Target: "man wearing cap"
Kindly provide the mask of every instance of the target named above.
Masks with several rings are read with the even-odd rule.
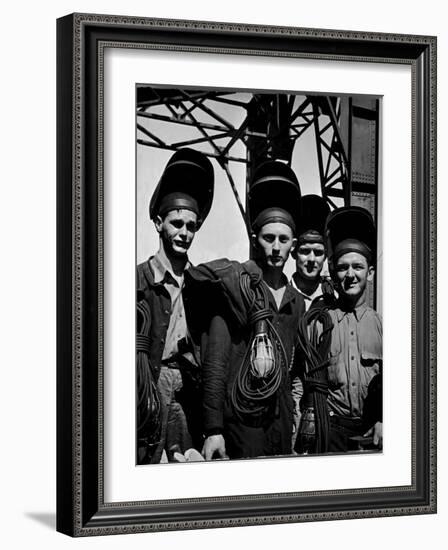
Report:
[[[328,204],[323,198],[317,195],[312,194],[301,197],[301,213],[296,247],[292,254],[296,264],[296,271],[293,275],[291,281],[292,286],[304,297],[306,312],[313,306],[331,305],[334,300],[334,290],[330,278],[322,276],[325,261],[327,257],[324,236],[325,223],[330,211]],[[298,372],[292,372],[292,393],[294,401],[294,429],[292,441],[294,446],[297,436],[301,415],[301,401],[303,394],[303,382],[301,376]]]
[[[188,251],[198,230],[210,211],[213,197],[214,175],[213,168],[206,156],[196,150],[180,149],[169,160],[150,202],[149,213],[159,235],[159,251],[137,267],[137,299],[146,307],[147,318],[137,326],[137,355],[143,351],[147,355],[149,367],[144,370],[137,359],[137,422],[138,426],[137,463],[160,462],[164,450],[169,461],[175,452],[183,453],[195,444],[200,445],[191,431],[197,418],[189,418],[189,412],[194,417],[194,408],[199,396],[193,395],[197,389],[198,353],[192,341],[187,322],[183,299],[184,273],[189,266]],[[160,403],[158,437],[154,439],[154,423],[148,422],[154,403]],[[158,392],[152,391],[152,404],[148,396],[155,381]]]
[[[225,259],[203,264],[188,271],[188,285],[194,297],[196,287],[205,302],[215,304],[210,316],[207,345],[202,364],[203,375],[204,443],[202,454],[206,460],[229,457],[236,458],[290,454],[293,417],[293,407],[289,372],[292,364],[298,324],[305,309],[302,297],[289,284],[283,272],[284,266],[296,243],[297,205],[300,201],[300,188],[294,173],[287,165],[277,161],[267,161],[257,169],[251,182],[248,197],[249,216],[252,233],[253,259],[242,264]]]
[[[358,448],[367,437],[371,437],[374,448],[382,446],[382,410],[381,389],[382,355],[382,322],[379,314],[366,304],[367,283],[373,279],[376,254],[376,235],[373,221],[369,212],[359,207],[345,207],[333,211],[327,221],[326,229],[328,240],[330,267],[339,295],[337,306],[329,311],[333,324],[328,371],[328,396],[327,401],[330,420],[330,432],[329,451],[345,451]]]
[[[324,230],[326,219],[330,212],[328,205],[324,199],[317,195],[307,195],[302,197],[301,206],[301,214],[297,239],[297,246],[292,255],[296,263],[296,271],[293,275],[291,282],[294,288],[303,296],[307,311],[315,300],[321,299],[325,291],[326,295],[332,290],[327,278],[322,276],[322,272],[326,258],[326,250],[324,240]]]

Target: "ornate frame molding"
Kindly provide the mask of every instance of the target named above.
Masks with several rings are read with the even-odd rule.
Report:
[[[183,529],[188,529],[432,513],[436,511],[436,61],[436,37],[176,20],[84,14],[74,14],[58,20],[58,401],[58,530],[73,536],[82,536]],[[412,485],[404,487],[223,497],[161,501],[106,503],[103,496],[102,468],[103,242],[102,108],[104,48],[112,45],[116,48],[146,48],[176,51],[191,51],[388,63],[404,63],[412,66],[412,122],[413,130],[412,163],[413,310],[412,329],[415,338],[412,361],[413,432],[412,437]],[[87,415],[95,415],[96,422],[84,422]]]

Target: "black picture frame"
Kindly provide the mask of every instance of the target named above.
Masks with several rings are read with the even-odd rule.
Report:
[[[57,318],[57,530],[72,536],[81,536],[293,522],[435,513],[436,505],[436,37],[280,27],[84,14],[73,14],[57,20],[57,291],[58,295]],[[412,484],[404,486],[299,493],[248,495],[151,502],[150,493],[146,502],[104,503],[102,471],[103,337],[103,278],[102,97],[102,55],[107,44],[137,49],[140,45],[161,49],[276,56],[408,64],[412,70],[412,274]]]

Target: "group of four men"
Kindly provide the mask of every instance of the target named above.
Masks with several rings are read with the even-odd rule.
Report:
[[[372,446],[382,447],[381,393],[382,337],[380,316],[366,304],[367,282],[373,278],[376,253],[376,233],[370,213],[358,207],[339,208],[331,212],[323,199],[314,195],[301,197],[300,186],[292,169],[281,161],[267,160],[254,171],[247,200],[251,235],[251,260],[241,263],[223,258],[192,267],[187,256],[195,235],[212,207],[214,181],[213,167],[205,155],[192,149],[180,149],[170,158],[150,202],[149,214],[159,235],[160,246],[156,254],[137,266],[137,464],[171,461],[195,448],[205,460],[220,458],[244,458],[308,452],[340,452],[356,448],[357,441],[370,437]],[[297,270],[289,282],[283,271],[290,254],[295,259]],[[321,274],[328,257],[331,279]]]

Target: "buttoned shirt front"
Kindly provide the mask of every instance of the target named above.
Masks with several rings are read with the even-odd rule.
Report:
[[[329,388],[328,403],[330,413],[353,418],[362,418],[364,404],[372,378],[382,370],[382,323],[380,315],[367,305],[363,304],[352,311],[345,311],[339,308],[329,311],[333,324],[328,375]]]
[[[188,333],[183,300],[182,295],[182,291],[184,284],[184,275],[176,276],[171,270],[169,265],[158,252],[155,256],[150,259],[150,264],[154,274],[154,284],[162,284],[169,294],[171,301],[171,306],[169,322],[165,339],[165,343],[162,358],[163,361],[168,360],[178,352],[178,344],[180,340],[186,339]],[[186,269],[190,266],[187,263]]]

